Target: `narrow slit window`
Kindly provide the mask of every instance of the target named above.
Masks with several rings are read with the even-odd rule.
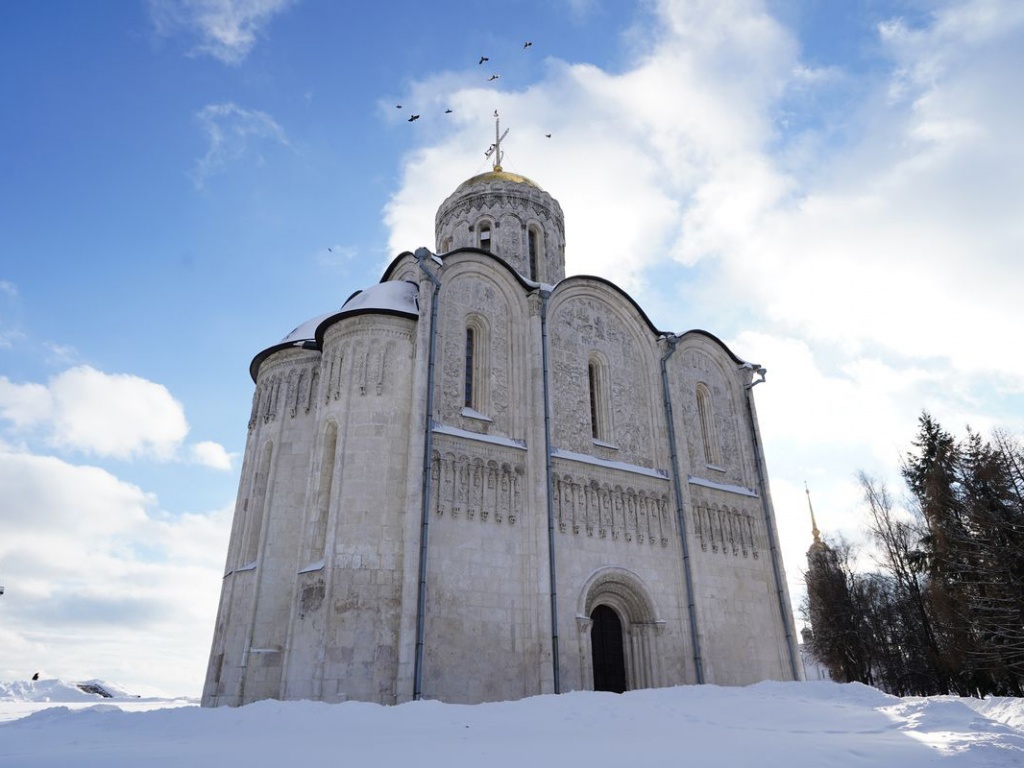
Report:
[[[701,383],[697,385],[696,394],[703,448],[706,464],[715,465],[719,462],[713,412],[710,393],[705,384]]]
[[[465,348],[464,394],[464,406],[468,408],[474,408],[474,363],[476,340],[476,336],[475,329],[471,327],[466,329]]]
[[[484,223],[480,225],[478,238],[479,248],[488,252],[491,252],[491,229],[489,224]]]
[[[528,246],[529,268],[529,278],[534,281],[539,281],[538,259],[539,257],[538,248],[538,234],[535,227],[528,228]]]
[[[592,432],[593,439],[601,439],[599,404],[599,374],[595,362],[590,362],[588,366],[589,390],[590,412]]]

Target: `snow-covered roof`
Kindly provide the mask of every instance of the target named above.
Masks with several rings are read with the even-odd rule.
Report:
[[[319,349],[326,328],[343,317],[366,313],[397,314],[417,318],[419,313],[418,304],[418,285],[408,281],[385,281],[353,294],[338,310],[315,316],[296,327],[278,343],[265,349],[255,356],[250,365],[250,374],[255,382],[261,364],[269,356],[288,347],[298,347],[308,349]]]
[[[347,300],[340,310],[342,314],[358,311],[383,311],[405,313],[418,317],[418,286],[414,283],[407,281],[387,281],[375,285],[355,294]]]
[[[336,314],[336,311],[319,315],[304,322],[297,327],[282,339],[281,344],[300,344],[304,341],[311,341],[315,339],[315,333],[316,329],[322,321]]]

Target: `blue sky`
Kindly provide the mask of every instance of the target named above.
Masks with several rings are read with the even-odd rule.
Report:
[[[1023,328],[1024,167],[1024,7],[1011,0],[791,0],[679,0],[335,3],[315,0],[167,0],[103,3],[13,1],[0,8],[0,483],[0,678],[23,678],[38,670],[195,694],[204,673],[251,397],[250,359],[306,319],[339,306],[353,291],[375,282],[394,254],[432,243],[433,212],[462,180],[485,169],[495,108],[510,131],[504,167],[533,178],[560,201],[566,214],[568,272],[606,276],[626,288],[663,330],[707,329],[770,372],[756,392],[774,497],[793,593],[809,535],[803,481],[810,483],[821,528],[854,536],[861,516],[853,475],[860,468],[892,481],[923,407],[949,428],[1024,430],[1024,360],[1015,350]]]

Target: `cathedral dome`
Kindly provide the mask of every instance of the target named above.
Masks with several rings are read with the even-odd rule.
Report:
[[[477,184],[485,184],[495,181],[500,181],[525,184],[540,190],[541,188],[536,182],[524,176],[506,171],[496,169],[471,177],[458,186],[454,194],[458,194],[462,191]]]
[[[526,279],[539,283],[555,284],[564,277],[564,217],[559,203],[532,179],[497,166],[493,170],[473,176],[461,183],[439,208],[435,220],[436,247],[440,254],[463,248],[475,248],[489,252],[502,259]]]

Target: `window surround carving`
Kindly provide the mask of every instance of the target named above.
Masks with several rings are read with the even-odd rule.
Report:
[[[473,419],[491,421],[487,415],[489,405],[490,355],[490,336],[487,321],[481,315],[471,314],[465,320],[462,415]]]
[[[715,424],[714,409],[710,389],[704,382],[698,382],[695,389],[699,423],[704,459],[708,468],[724,471],[721,462]]]
[[[602,355],[595,351],[588,356],[587,371],[587,381],[589,401],[589,414],[592,440],[595,445],[607,448],[617,448],[611,440],[612,432],[611,412],[608,395],[609,390],[608,381],[608,366]]]
[[[543,248],[543,231],[541,227],[535,223],[532,223],[527,226],[527,254],[528,276],[531,281],[538,282],[542,282]]]

